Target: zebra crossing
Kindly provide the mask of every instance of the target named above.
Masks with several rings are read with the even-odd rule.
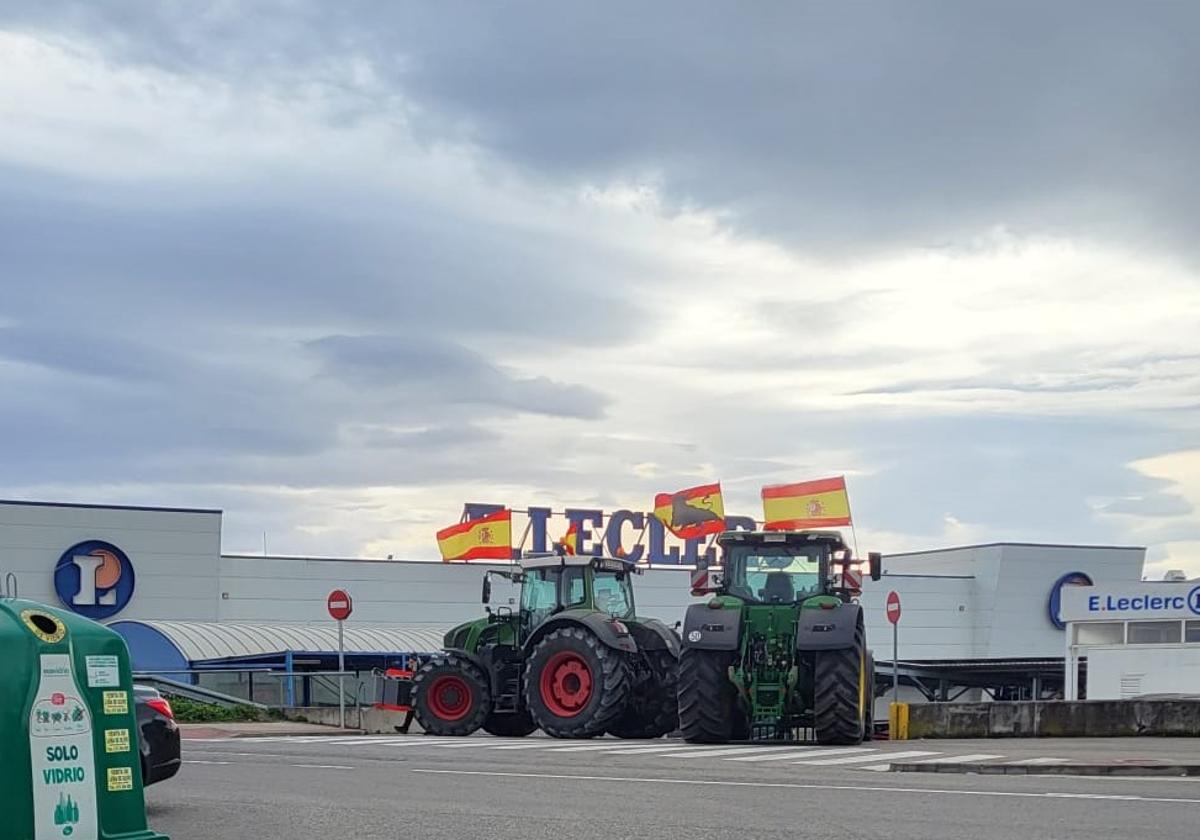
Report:
[[[301,744],[338,747],[350,750],[361,749],[450,752],[476,751],[525,757],[535,752],[574,754],[589,760],[605,756],[615,756],[679,761],[735,762],[744,765],[819,767],[869,771],[888,771],[895,762],[923,764],[964,763],[1043,765],[1069,763],[1070,759],[1053,756],[1016,758],[994,753],[962,753],[924,748],[911,748],[909,743],[880,746],[831,747],[815,745],[749,745],[745,744],[713,745],[689,744],[680,740],[632,741],[605,738],[582,743],[539,737],[517,739],[480,736],[461,738],[436,738],[417,735],[347,735],[320,735],[316,736],[264,736],[187,739],[189,743],[252,744]]]

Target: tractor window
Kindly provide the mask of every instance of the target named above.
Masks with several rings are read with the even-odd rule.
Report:
[[[562,599],[564,607],[568,607],[583,604],[586,599],[585,577],[583,567],[567,567],[562,570]]]
[[[596,608],[610,615],[623,618],[633,616],[634,610],[633,593],[628,573],[596,570],[593,585]]]
[[[826,548],[818,546],[733,546],[727,549],[726,572],[730,594],[756,603],[792,603],[822,591],[822,572]]]
[[[551,614],[557,606],[559,569],[536,569],[526,573],[521,594],[521,612],[526,628],[530,630],[537,626]]]

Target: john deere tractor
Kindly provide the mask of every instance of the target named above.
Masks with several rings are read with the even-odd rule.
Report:
[[[709,601],[689,606],[684,624],[678,697],[681,731],[689,742],[718,743],[730,740],[792,740],[810,728],[822,744],[852,744],[870,738],[873,726],[874,661],[868,648],[861,606],[851,600],[855,591],[841,583],[853,558],[837,532],[726,532],[717,538],[723,554],[722,572],[709,571]],[[870,577],[880,576],[880,555],[870,554]]]
[[[486,606],[486,617],[455,627],[444,637],[444,653],[422,666],[412,678],[412,704],[418,721],[427,734],[465,736],[481,728],[494,735],[524,736],[539,728],[555,738],[588,738],[606,733],[625,738],[658,738],[677,727],[676,682],[679,641],[675,631],[657,620],[636,617],[631,579],[638,568],[619,559],[559,554],[520,560],[520,570],[488,570],[483,579],[482,603],[489,605],[493,575],[521,584],[520,608]]]

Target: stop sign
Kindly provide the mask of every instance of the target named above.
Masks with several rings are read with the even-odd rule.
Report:
[[[887,597],[886,604],[886,613],[888,621],[894,625],[899,623],[901,615],[901,610],[900,597],[896,591],[890,591]]]
[[[340,589],[336,589],[330,593],[327,599],[327,607],[330,615],[334,620],[342,621],[348,618],[351,614],[353,609],[351,596],[345,591]]]

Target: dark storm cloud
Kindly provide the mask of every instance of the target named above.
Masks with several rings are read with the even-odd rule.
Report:
[[[114,186],[0,167],[0,242],[4,242],[5,314],[63,320],[127,319],[140,330],[165,325],[175,335],[213,320],[254,329],[343,323],[378,329],[402,326],[502,335],[527,334],[533,327],[548,338],[568,338],[574,343],[603,344],[626,339],[640,328],[639,308],[614,288],[640,270],[632,261],[615,254],[602,270],[586,247],[572,237],[473,219],[460,218],[416,195],[387,198],[331,181],[277,186],[269,179],[247,183],[178,181],[150,187]]]
[[[1136,245],[1166,242],[1192,253],[1200,172],[1191,163],[1200,123],[1194,88],[1200,65],[1191,36],[1200,26],[1200,6],[1192,3],[1077,2],[1053,3],[783,3],[433,4],[211,4],[203,10],[145,3],[44,4],[7,11],[12,25],[72,32],[102,45],[121,60],[151,63],[169,70],[288,85],[326,74],[352,109],[399,109],[427,137],[471,139],[542,176],[589,181],[653,177],[677,204],[725,208],[739,224],[797,244],[850,255],[909,241],[946,246],[995,223],[1020,231],[1121,239]],[[346,64],[358,60],[372,68],[371,82],[347,82]]]
[[[543,414],[591,419],[600,417],[607,400],[601,394],[581,386],[559,384],[543,377],[525,378],[510,376],[478,354],[450,341],[420,336],[371,335],[356,336],[334,335],[310,341],[307,346],[323,359],[327,372],[342,380],[369,388],[403,388],[408,397],[421,399],[428,390],[439,393],[446,401],[500,406]]]

